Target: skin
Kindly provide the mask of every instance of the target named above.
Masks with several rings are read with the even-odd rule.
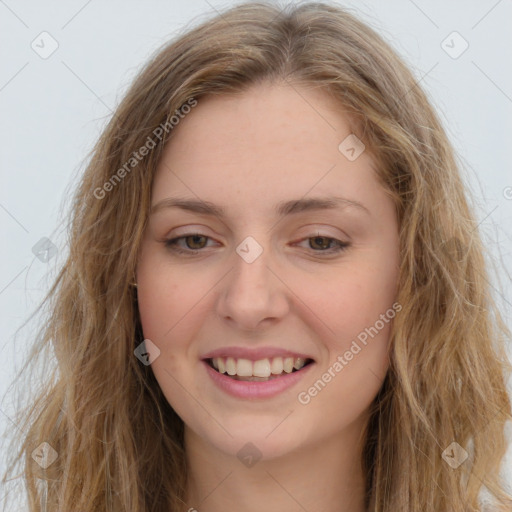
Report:
[[[366,150],[352,162],[337,147],[354,129],[338,104],[324,92],[297,86],[260,84],[240,94],[201,98],[197,106],[174,130],[156,172],[152,194],[152,205],[176,196],[212,202],[226,209],[224,218],[172,208],[160,208],[152,214],[142,243],[137,269],[138,301],[145,338],[150,339],[161,351],[151,366],[167,400],[185,422],[185,448],[190,469],[187,504],[201,512],[215,512],[228,509],[251,511],[288,511],[363,512],[364,475],[361,469],[360,435],[368,418],[368,408],[382,384],[389,364],[389,321],[306,406],[298,401],[297,394],[306,390],[346,352],[357,335],[375,323],[395,303],[399,261],[398,223],[393,203],[374,173],[378,163]],[[213,384],[200,359],[208,351],[225,346],[284,347],[310,355],[316,360],[308,375],[293,387],[270,399],[249,400],[229,396]],[[368,210],[347,205],[277,217],[273,207],[281,201],[335,195],[359,202]],[[251,264],[242,259],[234,249],[249,235],[263,247],[263,253]],[[178,255],[165,245],[165,240],[198,232],[207,239],[180,239],[182,249],[199,248],[199,255]],[[262,457],[253,467],[245,467],[236,454],[249,441],[256,447]],[[324,238],[314,244],[317,235],[351,243],[344,251],[326,256],[324,246],[333,247]]]

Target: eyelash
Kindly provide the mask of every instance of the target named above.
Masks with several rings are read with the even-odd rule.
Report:
[[[177,241],[192,237],[203,237],[210,241],[210,237],[197,233],[189,233],[172,239],[166,240],[164,243],[168,249],[176,253],[192,256],[198,254],[204,250],[202,249],[183,249],[177,245]],[[334,242],[336,246],[325,250],[318,250],[310,249],[315,253],[330,255],[341,253],[347,249],[351,244],[348,242],[344,242],[334,238],[320,235],[310,237],[306,237],[300,241],[309,240],[316,238],[322,238]]]

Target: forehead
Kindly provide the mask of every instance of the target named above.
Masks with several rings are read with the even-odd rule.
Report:
[[[190,150],[194,154],[181,154],[179,158],[213,155],[218,161],[224,154],[227,161],[235,151],[241,161],[262,154],[270,156],[275,160],[279,159],[279,148],[283,146],[294,149],[293,154],[284,155],[288,158],[309,156],[315,158],[319,157],[318,152],[322,150],[336,149],[340,140],[354,131],[353,121],[342,106],[323,90],[294,85],[280,85],[258,84],[245,91],[236,94],[210,95],[199,99],[198,104],[174,129],[167,150],[175,157],[173,147],[179,146],[180,153]]]
[[[293,86],[259,85],[236,95],[209,96],[198,100],[198,105],[175,128],[159,163],[154,182],[152,204],[172,195],[191,196],[206,200],[212,198],[218,203],[242,207],[281,202],[285,199],[302,197],[308,194],[355,194],[362,198],[377,185],[374,158],[365,150],[355,161],[350,161],[339,149],[340,143],[352,134],[353,124],[340,105],[324,91]]]

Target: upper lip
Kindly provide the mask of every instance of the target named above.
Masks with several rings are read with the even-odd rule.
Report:
[[[201,359],[209,359],[221,357],[232,357],[236,359],[247,359],[253,361],[276,357],[288,357],[308,359],[314,360],[313,358],[306,354],[293,351],[276,347],[246,348],[248,347],[222,347],[209,352],[202,356]]]

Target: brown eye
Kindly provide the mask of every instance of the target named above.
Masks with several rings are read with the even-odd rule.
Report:
[[[303,247],[318,256],[331,256],[342,252],[351,246],[350,242],[341,241],[332,237],[318,235],[303,239],[302,244],[309,243],[307,248],[304,244]]]
[[[191,235],[184,238],[188,248],[193,250],[205,248],[206,244],[207,237],[200,235]]]
[[[188,234],[183,236],[167,240],[164,242],[166,247],[176,253],[187,254],[191,255],[198,254],[208,247],[208,241],[211,240],[208,236],[205,236],[198,233]]]
[[[313,237],[309,238],[311,248],[315,249],[319,249],[326,250],[330,249],[330,245],[334,240],[334,239],[322,236],[316,236],[318,237]]]

